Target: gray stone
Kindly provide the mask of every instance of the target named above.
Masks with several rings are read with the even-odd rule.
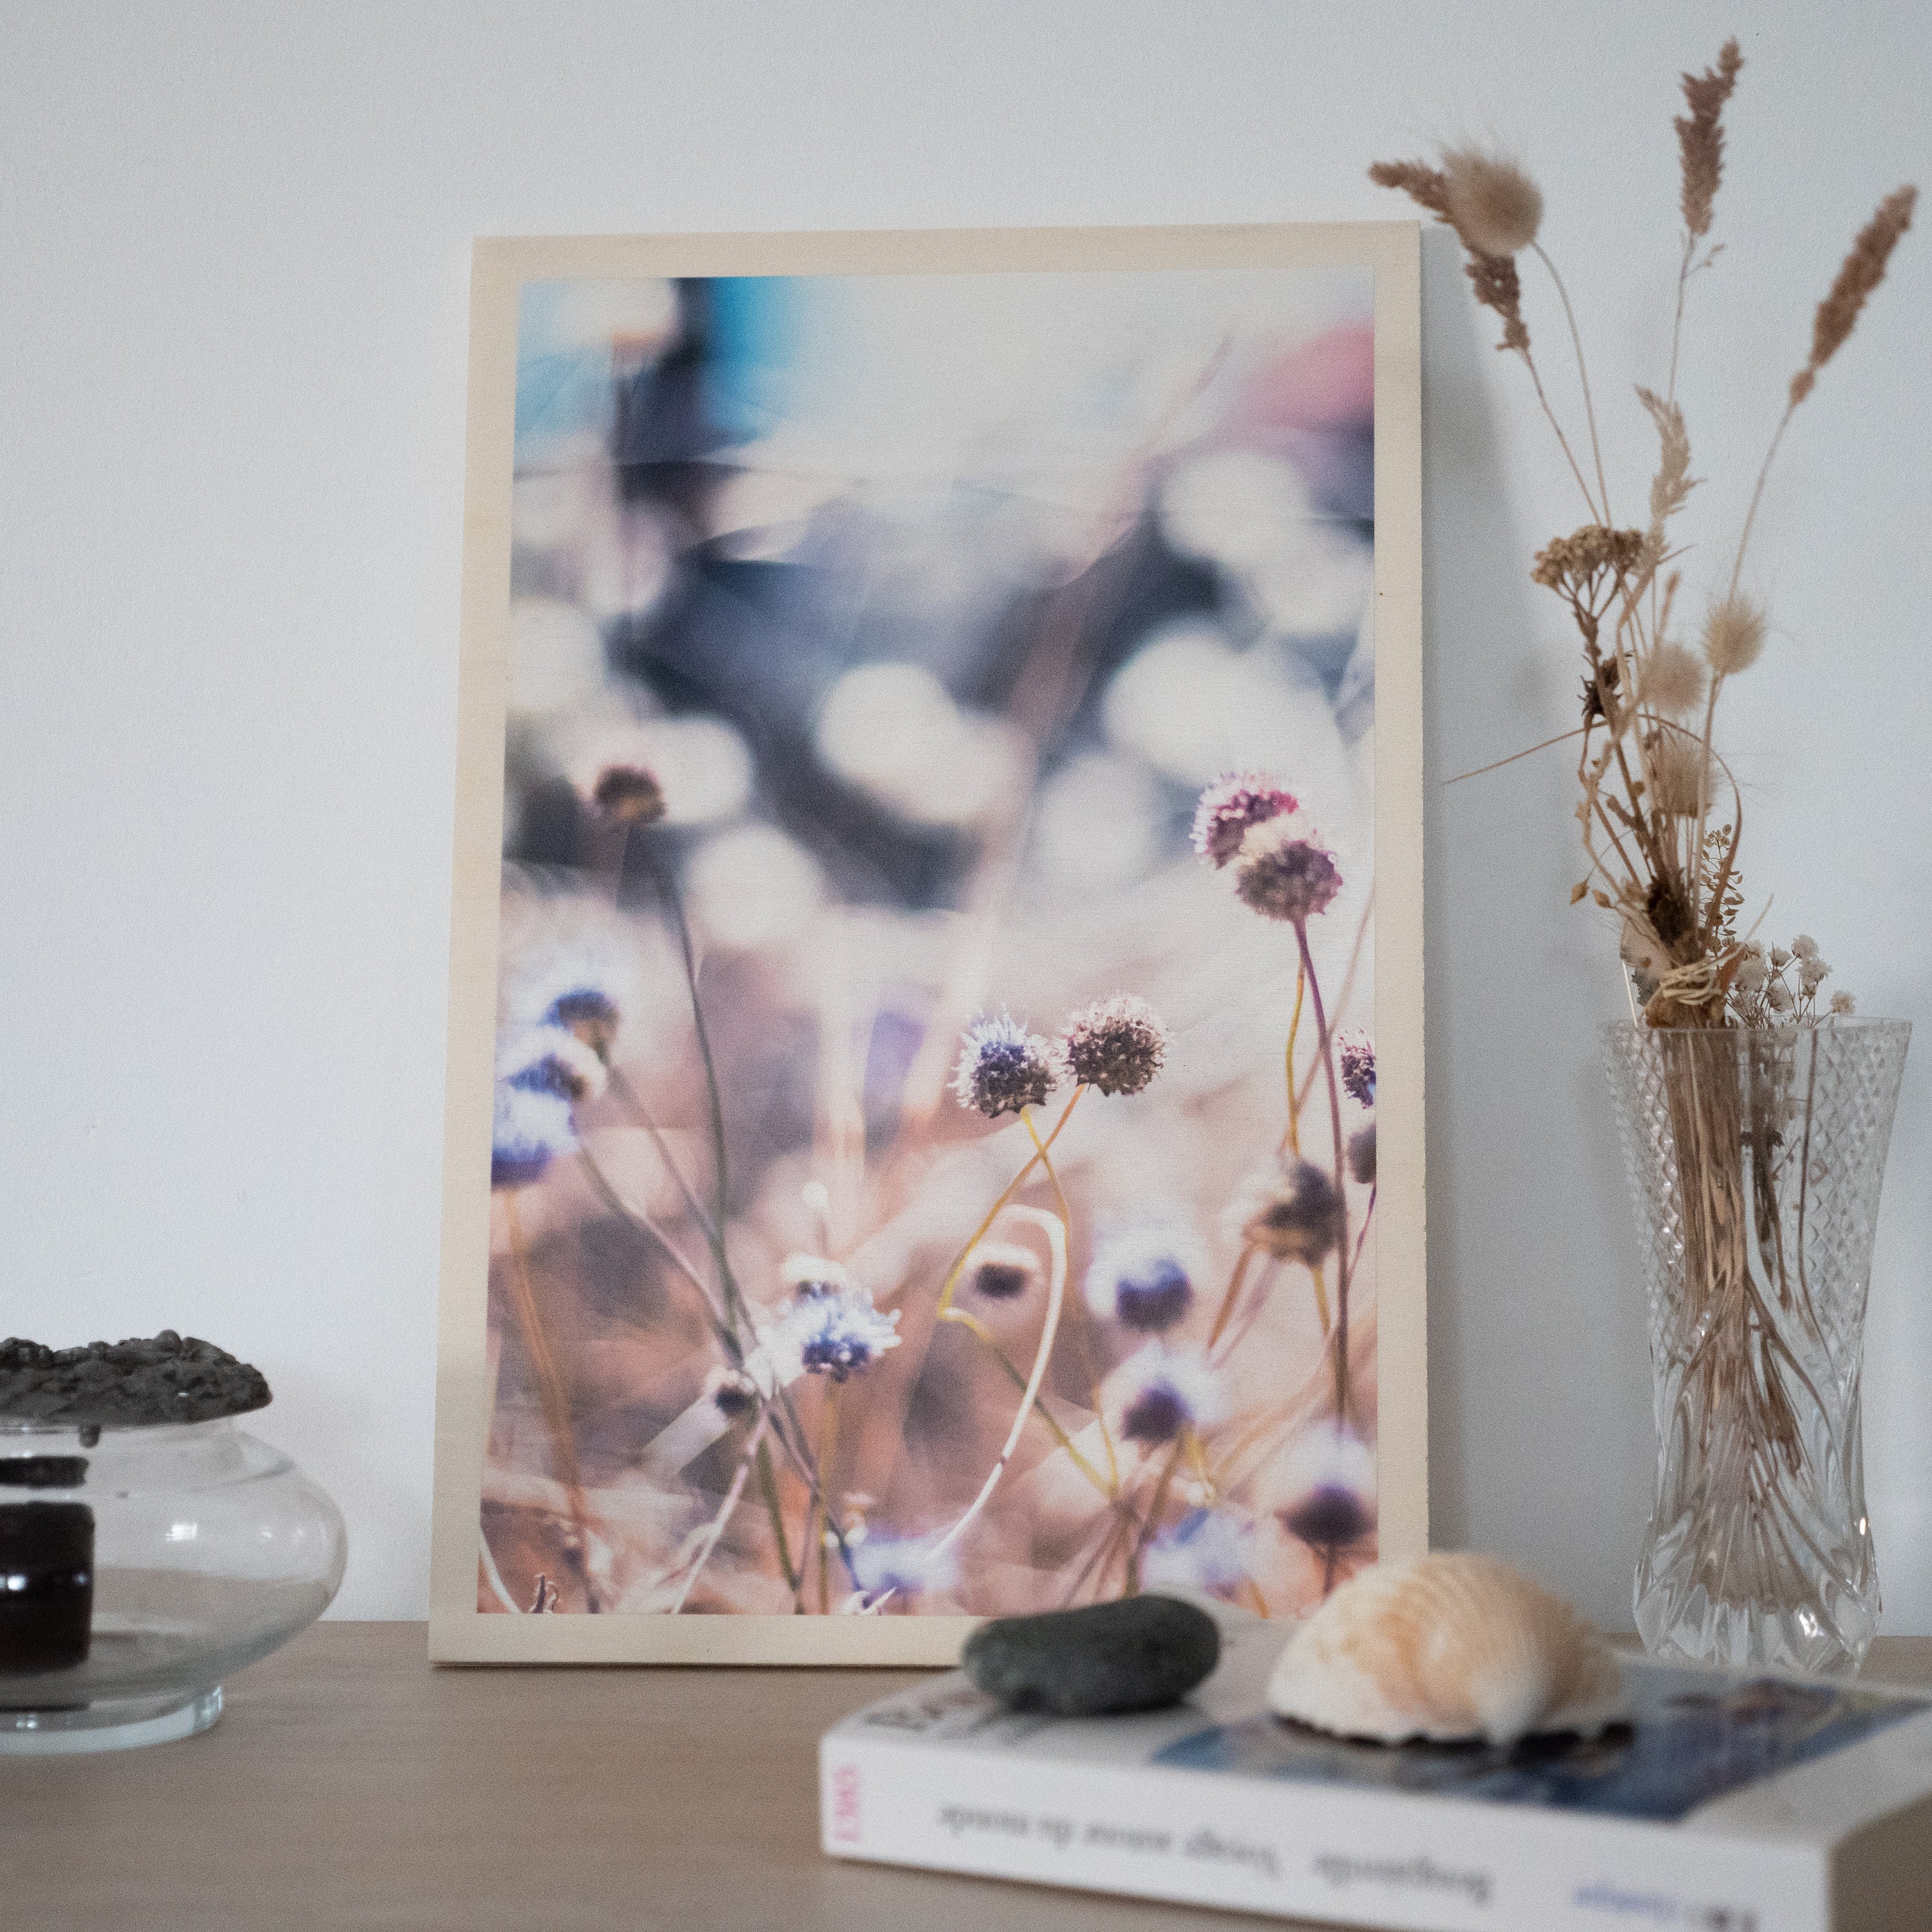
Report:
[[[1077,1716],[1144,1710],[1174,1702],[1206,1678],[1219,1658],[1219,1629],[1210,1616],[1183,1600],[1156,1595],[1142,1595],[1069,1611],[993,1620],[976,1629],[964,1648],[962,1662],[974,1685],[1010,1708]]]

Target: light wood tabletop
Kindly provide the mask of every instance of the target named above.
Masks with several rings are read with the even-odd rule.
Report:
[[[199,1738],[119,1754],[0,1761],[0,1925],[12,1932],[272,1932],[310,1928],[375,1928],[387,1932],[592,1932],[773,1927],[783,1932],[1102,1931],[1102,1928],[1280,1927],[1286,1922],[827,1860],[818,1850],[815,1742],[825,1728],[860,1705],[918,1680],[915,1672],[684,1668],[431,1668],[420,1624],[318,1624],[280,1653],[232,1679],[224,1720]],[[1872,1680],[1932,1684],[1932,1639],[1881,1639],[1864,1674]]]

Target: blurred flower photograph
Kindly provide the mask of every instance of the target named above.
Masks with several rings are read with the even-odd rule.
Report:
[[[1027,1613],[1184,1587],[1274,1618],[1303,1615],[1378,1552],[1374,286],[1366,265],[524,281],[518,312],[488,1286],[488,1412],[476,1600],[484,1615],[905,1618]]]

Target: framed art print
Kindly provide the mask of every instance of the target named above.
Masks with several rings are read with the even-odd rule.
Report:
[[[1418,229],[1388,225],[482,241],[474,260],[431,1651],[451,1661],[950,1663],[973,1620],[1182,1588],[1292,1618],[1366,1562],[1426,1546]]]

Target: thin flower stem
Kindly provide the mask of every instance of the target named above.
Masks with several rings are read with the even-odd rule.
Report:
[[[1206,1349],[1210,1354],[1227,1326],[1256,1248],[1251,1240],[1245,1243],[1231,1273],[1229,1283],[1208,1340]]]
[[[1376,904],[1376,891],[1372,885],[1364,905],[1335,1010],[1338,1020],[1347,1013]],[[1296,1104],[1298,1110],[1304,1106],[1318,1071],[1318,1064],[1312,1063],[1299,1088]]]
[[[538,1386],[540,1401],[559,1475],[567,1492],[577,1547],[572,1559],[585,1589],[586,1610],[596,1614],[601,1607],[589,1570],[590,1522],[564,1384],[545,1332],[535,1293],[517,1200],[518,1190],[513,1188],[502,1191],[512,1266],[512,1300]]]
[[[1377,1187],[1372,1184],[1370,1197],[1357,1240],[1354,1262],[1354,1270],[1359,1274],[1362,1252],[1365,1246],[1377,1199]]]
[[[579,1146],[580,1162],[594,1190],[612,1211],[653,1240],[699,1296],[719,1341],[734,1363],[742,1361],[743,1352],[719,1306],[712,1299],[709,1288],[680,1250],[647,1213],[623,1198],[586,1147]]]
[[[738,1464],[724,1498],[711,1524],[671,1606],[670,1614],[681,1613],[699,1575],[715,1549],[740,1498],[754,1461],[761,1448],[769,1414],[761,1413]]]
[[[784,1526],[783,1514],[768,1444],[760,1444],[757,1452],[756,1465],[760,1485],[772,1527],[780,1568],[788,1587],[797,1589],[798,1576],[793,1565]]]
[[[834,1380],[826,1390],[819,1448],[818,1508],[829,1513],[831,1472],[838,1440],[841,1384]],[[817,1532],[815,1546],[810,1553],[815,1556],[817,1563],[820,1613],[826,1615],[830,1611],[828,1556],[823,1530]]]
[[[1668,383],[1666,394],[1666,403],[1674,404],[1676,399],[1680,347],[1689,275],[1694,254],[1696,237],[1686,231],[1678,282]]]
[[[1059,1118],[1042,1144],[1035,1134],[1036,1150],[1000,1196],[972,1235],[958,1252],[944,1279],[938,1306],[941,1314],[950,1306],[966,1262],[997,1220],[1025,1183],[1058,1137],[1085,1090],[1084,1085],[1076,1087]]]
[[[714,1163],[716,1208],[712,1218],[714,1249],[718,1260],[725,1306],[734,1323],[742,1316],[742,1299],[725,1259],[724,1235],[728,1218],[729,1185],[726,1141],[722,1093],[698,988],[696,957],[686,910],[674,876],[646,859],[646,865],[673,918],[686,982],[694,1033],[705,1078]]]
[[[1034,1411],[1046,1425],[1060,1448],[1065,1450],[1080,1472],[1103,1496],[1111,1497],[1113,1492],[1107,1480],[1079,1450],[1067,1432],[1046,1407],[1042,1396],[1034,1396]],[[992,1353],[1008,1377],[1023,1394],[1028,1385],[1028,1377],[1006,1354],[984,1323],[968,1311],[954,1306],[938,1318],[964,1326]]]
[[[1540,404],[1582,492],[1593,521],[1601,522],[1606,520],[1591,493],[1568,439],[1547,398],[1535,362],[1526,346],[1518,351],[1529,374]]]
[[[1294,1003],[1285,1048],[1287,1092],[1287,1118],[1284,1135],[1278,1150],[1299,1155],[1299,1126],[1300,1100],[1297,1092],[1294,1064],[1296,1042],[1304,1002],[1306,975],[1298,967]]]
[[[1304,970],[1307,976],[1318,1029],[1318,1048],[1329,1099],[1334,1152],[1334,1181],[1342,1220],[1338,1242],[1335,1331],[1336,1404],[1338,1417],[1346,1420],[1348,1403],[1348,1294],[1350,1282],[1346,1154],[1331,1039],[1307,938],[1305,920],[1297,920],[1294,927]]]
[[[1730,580],[1730,596],[1736,596],[1738,587],[1743,563],[1759,508],[1762,501],[1766,482],[1790,422],[1798,405],[1795,400],[1788,404],[1778,422],[1756,479],[1739,541]]]
[[[1445,787],[1491,772],[1588,732],[1588,726],[1576,728],[1509,756],[1442,782]]]
[[[1150,1504],[1131,1547],[1127,1564],[1125,1594],[1133,1596],[1140,1592],[1142,1559],[1147,1545],[1155,1534],[1181,1456],[1192,1431],[1184,1425],[1164,1466]]]
[[[1067,1264],[1065,1228],[1052,1217],[1028,1208],[1018,1211],[1034,1218],[1048,1237],[1051,1258],[1051,1273],[1046,1315],[1033,1366],[1018,1408],[998,1458],[974,1499],[954,1525],[928,1552],[926,1561],[929,1566],[960,1538],[988,1503],[1009,1463],[1040,1394],[1057,1331],[1066,1288]]]
[[[1101,1434],[1114,1494],[1119,1493],[1120,1472],[1115,1448],[1106,1418],[1099,1388],[1099,1381],[1084,1328],[1078,1333],[1093,1410]],[[1067,1198],[1049,1156],[1048,1144],[1042,1141],[1028,1108],[1022,1108],[1021,1118],[1034,1144],[1037,1159],[1043,1164],[1053,1192],[1058,1214],[1070,1248],[1072,1242],[1071,1214]]]
[[[1604,522],[1606,526],[1611,523],[1611,512],[1587,366],[1577,323],[1566,288],[1554,262],[1539,242],[1531,244],[1556,285],[1568,325],[1582,386]]]

